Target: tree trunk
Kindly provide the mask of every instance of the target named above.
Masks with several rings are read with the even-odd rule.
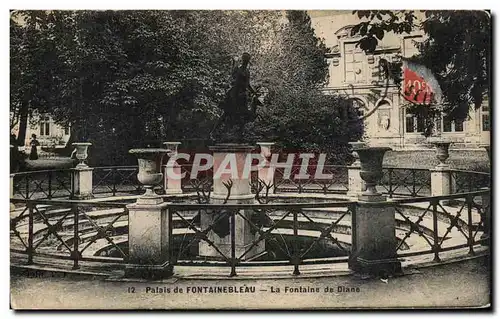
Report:
[[[25,145],[26,133],[27,133],[28,117],[28,105],[25,103],[22,104],[20,111],[19,128],[17,140],[19,145]]]

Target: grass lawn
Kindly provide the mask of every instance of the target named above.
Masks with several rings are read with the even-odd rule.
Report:
[[[435,154],[435,150],[413,150],[411,151],[391,151],[387,152],[384,158],[384,165],[388,165],[400,167],[431,168],[440,163]],[[486,150],[450,150],[450,156],[447,161],[451,166],[453,168],[460,169],[485,171],[489,169],[490,163]]]
[[[35,170],[40,170],[59,169],[72,168],[74,163],[72,159],[68,157],[55,157],[51,158],[40,158],[36,160],[32,160],[26,159],[26,169],[30,171]]]

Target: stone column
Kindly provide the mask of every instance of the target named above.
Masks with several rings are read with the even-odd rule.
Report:
[[[352,248],[351,255],[349,259],[349,268],[359,273],[365,273],[380,276],[386,276],[392,274],[401,272],[401,264],[397,258],[396,247],[397,249],[397,241],[395,233],[395,213],[394,206],[390,204],[386,197],[377,192],[376,185],[382,176],[382,165],[384,153],[391,148],[381,147],[371,147],[358,150],[361,164],[361,177],[366,183],[366,189],[362,194],[358,196],[358,203],[352,217]]]
[[[274,167],[271,166],[270,158],[272,154],[272,146],[276,143],[270,142],[256,142],[260,147],[261,152],[260,153],[263,159],[264,165],[263,167],[259,168],[258,173],[258,178],[266,184],[268,185],[272,185],[272,188],[270,189],[270,193],[274,193],[275,188],[274,185]]]
[[[221,204],[225,203],[229,205],[238,204],[250,204],[255,203],[255,195],[251,193],[250,180],[250,173],[246,177],[243,173],[244,166],[247,159],[254,147],[242,144],[218,144],[209,149],[213,151],[214,163],[214,169],[213,192],[210,199],[210,203],[215,204]],[[210,212],[201,211],[201,227],[202,231],[210,227],[214,227],[207,235],[217,248],[227,257],[231,258],[231,221],[230,214],[226,214],[224,209]],[[265,247],[265,242],[263,241],[252,247],[252,242],[257,239],[259,235],[253,227],[243,217],[236,215],[234,227],[235,231],[235,257],[244,260],[250,259],[264,253]],[[214,258],[223,258],[214,248],[204,241],[200,241],[199,246],[199,255]],[[239,212],[249,220],[254,216],[254,211],[250,210],[240,209]],[[218,170],[228,169],[233,168],[237,176],[229,173],[225,173],[218,176]],[[232,183],[229,194],[225,183]],[[242,256],[249,248],[249,252]],[[210,226],[217,221],[214,226]]]
[[[90,168],[85,162],[88,156],[88,147],[92,145],[91,143],[72,143],[76,150],[76,157],[79,161],[76,167],[72,169],[71,181],[72,189],[71,199],[76,199],[80,200],[89,199],[94,197],[92,193],[93,183],[92,179],[93,175],[93,168]]]
[[[170,261],[170,243],[172,232],[172,227],[171,216],[168,210],[168,203],[163,201],[163,199],[153,191],[155,185],[160,184],[163,178],[161,171],[162,159],[167,152],[165,149],[133,149],[128,152],[137,155],[139,162],[139,172],[137,175],[139,182],[144,185],[146,191],[135,203],[127,205],[129,229],[128,238],[129,254],[124,274],[128,277],[133,277],[159,279],[171,276],[173,273],[173,266]]]
[[[165,148],[169,151],[170,155],[170,160],[163,166],[164,170],[164,186],[165,194],[182,194],[182,184],[181,171],[181,167],[175,160],[178,153],[178,147],[182,142],[164,142]],[[170,170],[173,174],[167,174]]]
[[[449,156],[449,150],[450,142],[437,141],[432,143],[436,148],[436,156],[440,162],[434,169],[430,169],[431,175],[431,196],[442,196],[449,195],[455,191],[455,184],[450,165],[445,162]],[[446,204],[450,201],[442,201],[443,204]]]
[[[351,198],[357,198],[357,196],[361,194],[361,192],[365,190],[366,186],[360,175],[361,166],[358,153],[357,154],[357,149],[365,146],[365,144],[361,142],[353,142],[349,145],[352,145],[353,151],[353,156],[356,160],[348,167],[348,189],[347,196]]]

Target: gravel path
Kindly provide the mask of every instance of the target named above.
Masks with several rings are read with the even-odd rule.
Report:
[[[58,277],[44,278],[30,278],[13,276],[11,282],[11,307],[15,309],[201,309],[234,309],[238,308],[255,309],[259,308],[272,309],[297,309],[320,308],[334,309],[345,308],[366,308],[381,307],[390,308],[413,307],[486,307],[490,301],[489,274],[487,262],[483,259],[476,259],[453,264],[421,269],[418,273],[390,279],[386,282],[379,279],[363,279],[349,276],[315,279],[300,278],[269,280],[185,280],[171,279],[160,282],[118,282]]]

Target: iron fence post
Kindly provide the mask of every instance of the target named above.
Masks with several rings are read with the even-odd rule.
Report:
[[[299,251],[297,246],[298,236],[298,213],[296,209],[294,209],[293,212],[293,228],[294,240],[292,244],[293,244],[293,260],[294,268],[293,275],[300,275],[299,264],[300,260]]]
[[[30,198],[29,193],[29,175],[25,175],[26,187],[26,194],[25,198],[28,199]]]
[[[51,199],[52,197],[52,170],[49,170],[48,173],[48,199]]]
[[[28,264],[33,264],[33,250],[34,232],[33,225],[34,221],[33,210],[33,204],[29,203],[27,203],[28,208],[29,212],[28,221],[28,247],[27,251],[28,255]]]
[[[235,219],[236,212],[235,210],[231,210],[230,222],[231,228],[230,227],[231,245],[231,271],[230,275],[231,277],[236,276],[236,242],[235,244],[236,238],[235,239],[236,234],[236,224],[235,226],[236,217]]]
[[[467,222],[468,230],[468,235],[467,242],[469,246],[469,250],[468,254],[470,255],[474,255],[474,248],[473,250],[474,241],[472,227],[473,227],[472,218],[472,204],[473,198],[471,195],[467,195],[466,198],[467,205],[468,223]]]
[[[439,242],[438,229],[437,208],[437,202],[436,200],[432,200],[433,212],[433,237],[434,243],[433,247],[434,257],[434,262],[440,262],[439,252],[440,248]]]
[[[79,210],[77,205],[72,205],[72,209],[74,214],[74,224],[73,245],[73,250],[72,254],[73,260],[73,265],[72,269],[78,269],[79,267],[79,234],[78,229],[79,231]]]

